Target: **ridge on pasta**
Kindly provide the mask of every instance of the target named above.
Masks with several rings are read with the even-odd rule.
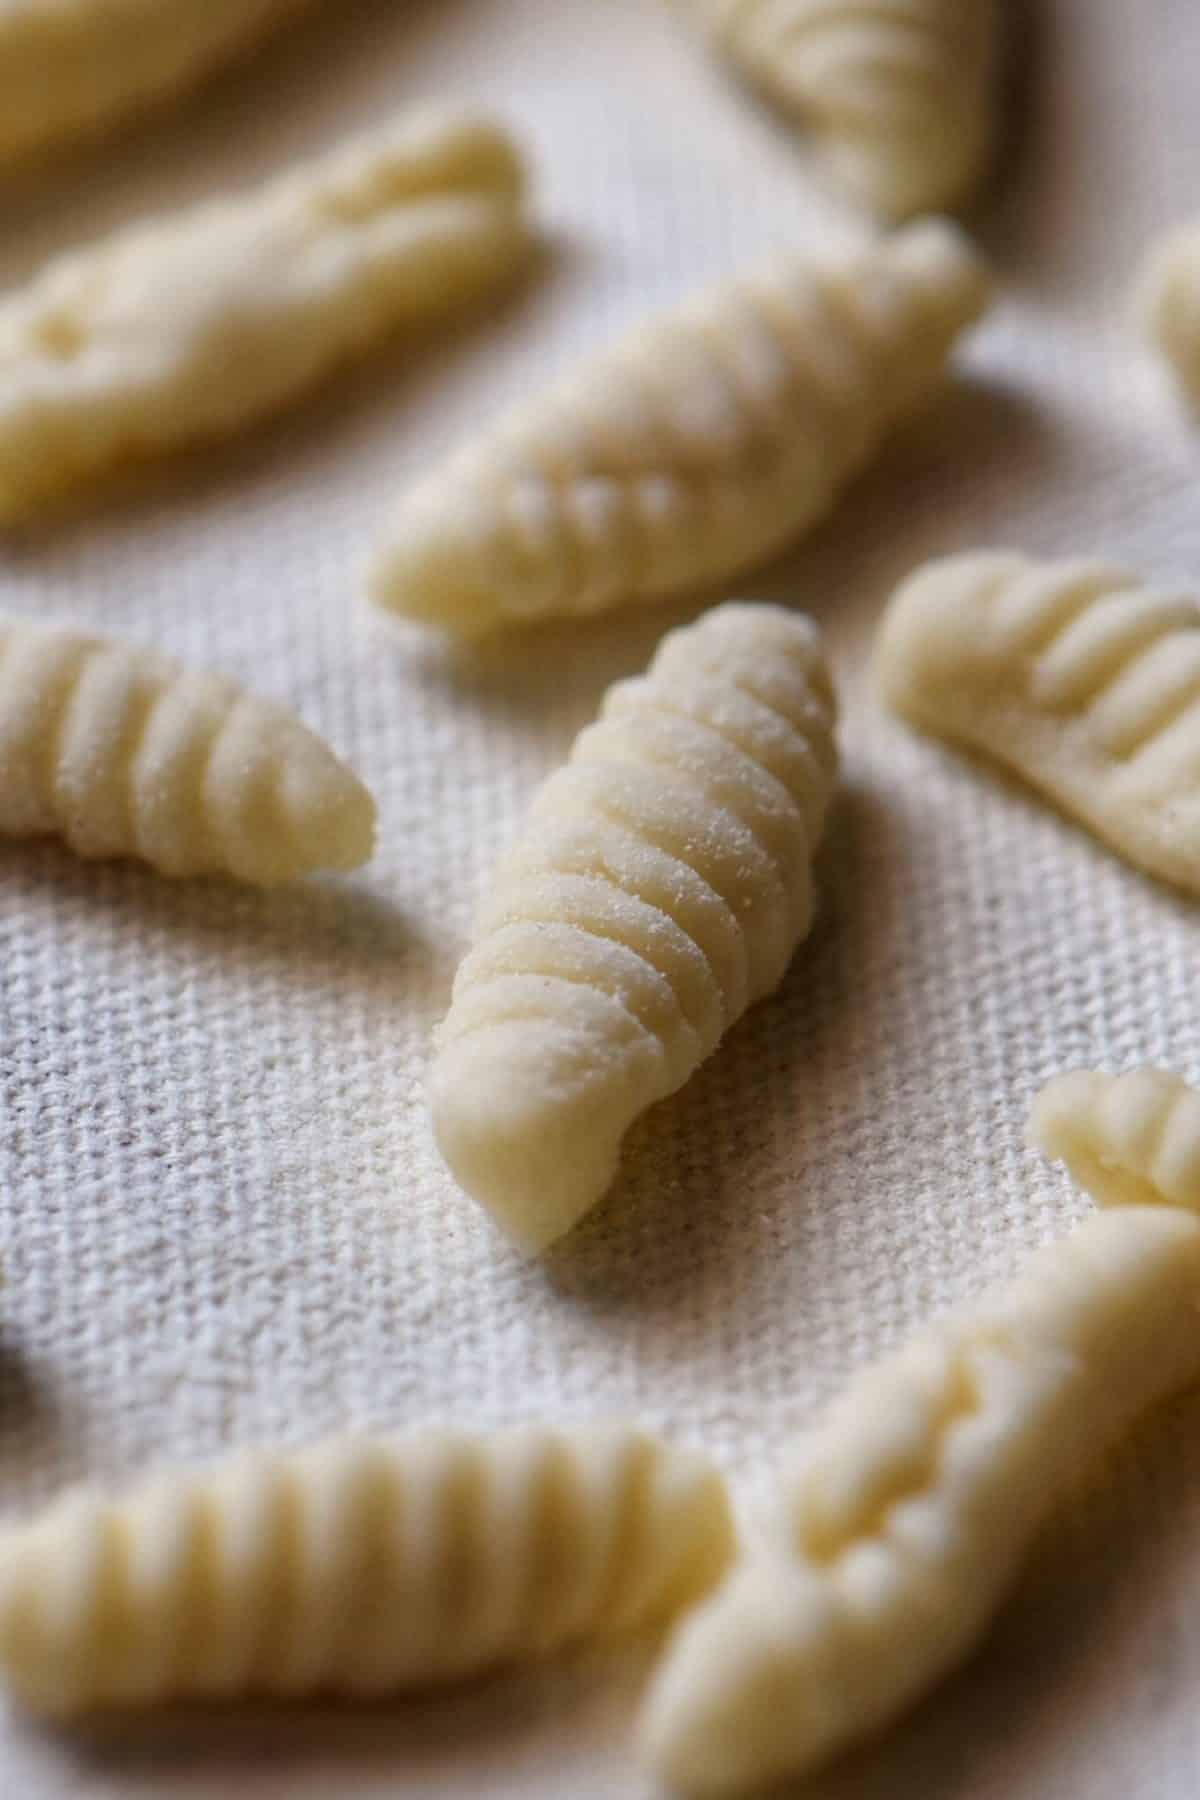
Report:
[[[0,837],[56,835],[85,858],[136,857],[171,877],[223,872],[257,885],[272,885],[318,869],[352,870],[371,856],[376,809],[368,791],[330,749],[288,711],[248,694],[226,677],[189,672],[149,650],[31,621],[0,618]]]
[[[1065,1164],[1073,1180],[1101,1205],[1170,1205],[1200,1213],[1200,1093],[1172,1072],[1146,1067],[1115,1076],[1094,1071],[1070,1071],[1054,1078],[1039,1092],[1029,1121],[1030,1145]]]
[[[888,239],[826,255],[799,254],[716,288],[653,320],[481,434],[402,497],[386,531],[372,575],[372,596],[385,609],[466,637],[554,615],[576,616],[715,584],[766,559],[819,520],[897,422],[937,385],[958,335],[981,315],[988,299],[988,277],[964,237],[948,224],[928,221]]]
[[[194,87],[220,66],[247,52],[310,4],[310,0],[15,0],[0,7],[0,164],[26,160]]]
[[[813,915],[812,863],[836,777],[835,702],[818,632],[810,620],[770,605],[730,604],[665,637],[646,675],[611,688],[598,721],[579,736],[568,761],[538,793],[526,831],[498,868],[477,922],[476,943],[459,969],[448,1016],[440,1029],[432,1083],[433,1122],[441,1152],[461,1185],[527,1250],[537,1251],[570,1228],[612,1183],[625,1131],[648,1106],[683,1085],[744,1010],[778,984]]]
[[[1074,1233],[1035,1252],[1021,1273],[852,1381],[779,1484],[774,1535],[735,1565],[715,1593],[679,1624],[651,1688],[641,1731],[646,1754],[660,1776],[687,1794],[722,1796],[779,1776],[798,1776],[891,1722],[970,1652],[1012,1580],[1031,1539],[1067,1486],[1150,1406],[1200,1376],[1200,1220],[1181,1211],[1154,1206],[1096,1214]]]
[[[893,220],[954,205],[978,183],[990,158],[996,134],[1002,10],[994,0],[814,0],[678,0],[695,17],[721,56],[814,134],[835,177],[859,202]]]
[[[398,1438],[342,1437],[299,1451],[245,1450],[206,1470],[166,1472],[113,1499],[89,1488],[67,1493],[30,1522],[0,1529],[0,1667],[25,1706],[57,1716],[170,1700],[332,1693],[361,1698],[452,1680],[586,1638],[607,1638],[661,1625],[709,1589],[732,1555],[732,1526],[724,1481],[704,1459],[624,1425],[554,1429],[529,1427],[484,1434],[429,1429]]]
[[[0,299],[0,523],[18,520],[115,466],[230,433],[277,410],[339,366],[405,328],[415,329],[454,311],[510,277],[529,245],[522,207],[523,173],[513,142],[500,127],[477,115],[428,110],[412,113],[241,194],[133,225],[96,244],[57,257],[23,287]]]
[[[985,753],[1021,775],[1133,864],[1194,893],[1200,892],[1200,600],[1148,586],[1120,567],[1089,561],[1040,562],[1009,552],[979,552],[928,564],[902,584],[887,611],[878,639],[877,664],[882,694],[894,710],[920,730]]]

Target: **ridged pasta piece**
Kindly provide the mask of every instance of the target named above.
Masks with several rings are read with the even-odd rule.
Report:
[[[964,238],[949,225],[932,223],[825,260],[799,255],[753,277],[726,284],[642,328],[437,468],[401,501],[374,569],[373,596],[385,608],[465,636],[551,615],[579,615],[716,582],[765,559],[818,520],[896,421],[935,385],[958,335],[981,314],[988,280]]]
[[[1153,249],[1139,283],[1138,301],[1146,331],[1170,364],[1193,405],[1200,408],[1200,220],[1177,228],[1165,236]]]
[[[699,1795],[724,1795],[775,1777],[800,1774],[885,1726],[970,1652],[1013,1578],[1032,1537],[1066,1487],[1152,1404],[1200,1376],[1200,1220],[1169,1208],[1137,1208],[1094,1216],[1072,1235],[1037,1252],[1022,1273],[852,1382],[813,1436],[801,1461],[781,1482],[775,1537],[737,1563],[711,1597],[681,1623],[651,1687],[642,1729],[644,1750],[659,1773],[680,1790]]]
[[[1052,1159],[1064,1162],[1073,1180],[1101,1205],[1169,1205],[1200,1213],[1200,1093],[1174,1074],[1152,1068],[1140,1068],[1118,1076],[1088,1071],[1073,1071],[1054,1078],[1039,1093],[1030,1118],[1029,1142]]]
[[[438,1145],[458,1181],[526,1250],[537,1251],[569,1229],[603,1194],[616,1173],[622,1137],[645,1108],[682,1086],[744,1009],[776,986],[813,916],[812,860],[836,776],[835,703],[816,628],[807,619],[770,606],[734,604],[666,636],[647,674],[610,689],[598,722],[580,735],[568,763],[541,788],[524,836],[501,864],[478,919],[475,946],[459,969],[432,1076],[432,1106]]]
[[[126,229],[104,242],[53,261],[29,286],[0,301],[0,521],[14,521],[113,464],[224,435],[282,406],[340,364],[406,326],[415,329],[509,277],[526,246],[521,169],[511,141],[498,127],[470,114],[416,113],[287,173],[259,190]]]
[[[310,0],[8,0],[0,9],[0,164],[19,161],[118,120],[194,86],[222,64],[246,52],[296,14]]]
[[[861,202],[882,215],[897,219],[955,204],[978,182],[990,157],[995,136],[1001,15],[996,0],[679,0],[697,18],[721,56],[814,133],[836,178]]]
[[[0,618],[0,837],[56,835],[85,858],[137,857],[171,877],[223,872],[258,885],[272,885],[318,869],[351,870],[372,854],[375,804],[355,775],[295,717],[219,676],[190,673],[148,650],[30,621]]]
[[[927,565],[902,585],[887,611],[877,648],[882,694],[899,714],[920,729],[988,754],[1023,776],[1132,863],[1193,892],[1200,892],[1200,601],[1148,587],[1120,568],[1089,562],[1036,563],[1018,555],[1000,552],[965,555]]]
[[[58,1716],[169,1700],[331,1694],[363,1698],[455,1679],[574,1642],[660,1626],[711,1588],[732,1556],[732,1525],[724,1481],[705,1460],[624,1425],[558,1429],[528,1427],[485,1435],[429,1430],[400,1438],[338,1438],[298,1452],[246,1451],[208,1470],[167,1473],[116,1499],[85,1489],[64,1496],[33,1522],[0,1532],[0,1668],[27,1707]]]

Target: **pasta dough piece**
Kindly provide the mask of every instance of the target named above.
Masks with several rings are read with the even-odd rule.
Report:
[[[486,434],[434,472],[402,501],[374,570],[373,594],[383,607],[466,636],[544,616],[585,614],[718,581],[768,557],[813,524],[879,445],[889,427],[935,385],[958,334],[981,313],[987,298],[987,278],[965,240],[949,225],[931,223],[824,262],[798,256],[757,277],[728,284],[649,325]]]
[[[1200,221],[1179,227],[1165,236],[1152,252],[1139,282],[1138,301],[1146,332],[1170,364],[1193,405],[1200,408]]]
[[[1144,1067],[1119,1076],[1087,1071],[1068,1072],[1051,1080],[1037,1097],[1030,1121],[1030,1143],[1053,1159],[1063,1161],[1075,1182],[1102,1205],[1170,1205],[1200,1213],[1200,1094],[1175,1074]]]
[[[29,621],[0,618],[0,837],[61,836],[81,857],[139,857],[169,877],[224,872],[251,883],[269,886],[319,868],[348,870],[367,860],[373,847],[376,807],[365,788],[325,745],[285,710],[246,694],[227,678],[189,673],[147,650]]]
[[[1078,1470],[1118,1438],[1148,1406],[1200,1376],[1200,1220],[1168,1208],[1133,1209],[1094,1216],[1071,1236],[1038,1252],[1012,1284],[989,1292],[972,1312],[947,1320],[851,1384],[812,1439],[804,1459],[782,1484],[776,1542],[749,1555],[678,1629],[652,1687],[643,1724],[644,1747],[661,1776],[689,1793],[718,1796],[779,1775],[797,1775],[888,1724],[970,1651],[1008,1586],[1035,1531]]]
[[[651,1104],[683,1085],[745,1008],[776,986],[813,917],[812,861],[836,775],[835,703],[817,632],[810,621],[769,605],[727,605],[665,638],[646,676],[610,689],[599,721],[579,736],[568,764],[543,785],[525,834],[500,867],[478,922],[476,944],[459,969],[433,1072],[432,1099],[436,1139],[455,1177],[525,1249],[535,1252],[569,1229],[611,1184],[627,1127]]]
[[[225,434],[277,408],[341,363],[405,326],[415,327],[456,307],[509,275],[527,242],[521,207],[522,174],[511,142],[500,129],[472,116],[427,113],[408,117],[244,196],[136,227],[50,264],[28,287],[0,302],[0,520],[14,521],[111,464]]]
[[[215,68],[241,54],[301,10],[308,0],[7,0],[0,8],[0,163],[18,161],[196,85]]]
[[[1192,892],[1200,892],[1200,602],[1145,586],[1119,567],[1081,562],[1038,564],[1011,553],[979,553],[930,564],[904,583],[890,605],[879,639],[878,664],[883,693],[893,708],[917,728],[987,753],[1025,777],[1129,861]]]
[[[1000,12],[995,0],[813,0],[682,0],[729,63],[814,132],[833,172],[854,197],[882,215],[899,218],[952,205],[977,183],[991,152],[996,130]]]
[[[254,1695],[293,1697],[327,1691],[360,1698],[456,1678],[585,1638],[601,1638],[662,1624],[710,1588],[732,1555],[732,1526],[724,1481],[707,1462],[628,1426],[563,1429],[523,1428],[486,1436],[428,1430],[405,1437],[335,1439],[300,1452],[244,1452],[206,1472],[166,1474],[115,1500],[86,1489],[65,1496],[32,1522],[0,1534],[0,1664],[24,1704],[62,1717],[102,1707]]]

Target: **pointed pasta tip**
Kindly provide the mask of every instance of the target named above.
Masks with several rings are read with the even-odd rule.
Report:
[[[613,1103],[604,1090],[612,1052],[600,1037],[588,1045],[585,1034],[530,1037],[527,1021],[517,1019],[488,1028],[440,1051],[430,1091],[434,1133],[440,1152],[459,1185],[484,1207],[512,1242],[527,1255],[535,1256],[564,1234],[606,1192],[617,1172],[624,1118],[606,1115]]]
[[[337,781],[332,780],[315,804],[309,799],[303,803],[298,834],[302,850],[312,867],[335,872],[351,872],[365,864],[372,856],[376,842],[377,810],[373,798],[363,785],[345,769],[340,769]]]
[[[747,1561],[735,1566],[720,1586],[680,1623],[652,1684],[638,1730],[638,1748],[642,1761],[672,1791],[704,1800],[756,1788],[774,1771],[763,1763],[762,1744],[768,1732],[777,1743],[777,1771],[786,1771],[793,1755],[801,1755],[818,1728],[806,1705],[803,1659],[796,1651],[819,1627],[822,1610],[820,1583],[799,1568]]]
[[[485,634],[494,626],[492,590],[495,577],[489,563],[489,535],[500,528],[486,496],[466,489],[459,494],[448,488],[440,494],[419,493],[414,503],[404,508],[395,528],[374,560],[368,575],[368,597],[381,610],[423,625],[434,626],[466,639]]]
[[[914,292],[922,293],[931,325],[940,320],[942,330],[955,335],[983,316],[992,296],[993,280],[987,265],[964,232],[949,219],[927,219],[901,229],[887,241],[891,265],[912,283]]]

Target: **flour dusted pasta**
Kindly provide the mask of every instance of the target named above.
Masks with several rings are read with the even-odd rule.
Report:
[[[724,1482],[703,1459],[620,1425],[476,1433],[430,1430],[399,1438],[339,1438],[296,1452],[244,1451],[207,1470],[165,1473],[114,1499],[87,1489],[69,1493],[28,1524],[0,1530],[0,1666],[26,1706],[57,1715],[171,1699],[331,1693],[365,1697],[458,1678],[583,1638],[614,1636],[661,1624],[707,1591],[730,1558],[733,1537]]]
[[[929,222],[878,243],[826,257],[800,255],[715,290],[651,323],[482,435],[404,495],[390,523],[373,574],[373,596],[388,610],[467,636],[553,615],[579,615],[717,582],[767,558],[815,523],[879,446],[889,428],[935,386],[958,336],[986,306],[987,279],[967,241],[949,225]]]
[[[248,695],[227,678],[186,672],[153,652],[31,621],[0,618],[0,836],[58,835],[85,858],[136,856],[171,877],[223,872],[265,886],[318,869],[351,869],[368,859],[373,846],[376,807],[366,789],[326,746],[285,710]]]
[[[434,1067],[432,1094],[437,1142],[460,1183],[527,1249],[538,1250],[564,1232],[602,1195],[615,1174],[623,1134],[645,1107],[681,1086],[747,1006],[776,987],[813,916],[812,860],[836,777],[835,704],[818,633],[809,620],[774,606],[730,604],[665,639],[646,676],[610,689],[599,722],[579,736],[568,764],[547,782],[535,801],[529,826],[498,871],[480,916],[476,944],[460,968]]]

